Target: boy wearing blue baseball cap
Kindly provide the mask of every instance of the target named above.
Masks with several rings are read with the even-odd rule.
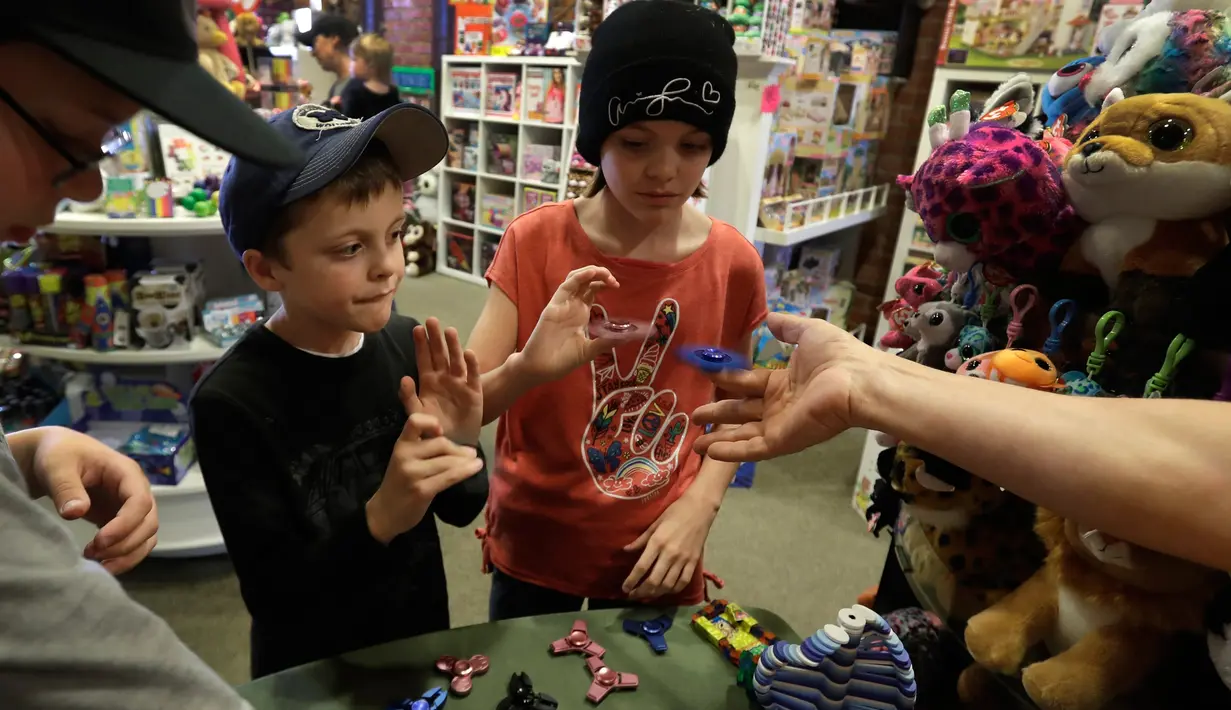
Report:
[[[201,380],[189,401],[193,433],[208,491],[251,618],[252,675],[256,677],[344,652],[449,626],[447,589],[434,516],[457,527],[471,523],[486,502],[487,480],[477,448],[482,412],[478,365],[472,353],[462,350],[456,331],[429,317],[425,326],[390,312],[403,272],[403,184],[441,162],[449,145],[444,127],[429,111],[403,103],[362,122],[320,105],[303,105],[274,117],[269,125],[305,153],[307,162],[292,169],[271,169],[240,158],[233,159],[223,176],[219,207],[229,242],[258,286],[281,295],[283,306],[262,325],[251,329]]]

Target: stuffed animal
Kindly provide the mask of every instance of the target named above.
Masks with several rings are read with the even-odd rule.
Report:
[[[1098,106],[1088,104],[1083,91],[1085,78],[1104,62],[1107,57],[1096,55],[1071,62],[1054,73],[1042,90],[1041,95],[1040,108],[1048,125],[1052,126],[1062,118],[1073,139],[1080,134],[1098,112]]]
[[[970,323],[974,315],[957,304],[946,302],[933,302],[924,304],[912,314],[903,331],[915,340],[915,344],[901,352],[901,356],[936,369],[943,369],[947,351],[956,343],[962,328]]]
[[[1010,348],[973,356],[959,367],[956,374],[1012,384],[1042,391],[1055,391],[1062,386],[1058,369],[1048,356],[1041,352],[1018,348]]]
[[[198,62],[208,73],[242,99],[246,95],[247,89],[246,84],[240,80],[240,72],[238,66],[219,49],[227,42],[227,36],[209,14],[202,12],[197,15],[196,24],[196,37],[198,45]]]
[[[436,253],[435,240],[428,232],[434,233],[434,229],[431,225],[423,224],[412,224],[407,227],[403,240],[406,257],[405,274],[410,277],[420,277],[435,270]]]
[[[254,13],[246,12],[236,16],[232,23],[232,29],[237,46],[241,48],[248,47],[265,47],[265,41],[261,38],[262,22]]]
[[[945,275],[933,264],[921,264],[913,268],[895,282],[895,290],[900,298],[882,304],[879,309],[890,324],[890,330],[881,338],[880,347],[905,349],[914,344],[914,339],[906,333],[904,329],[910,317],[918,307],[936,298],[944,289]]]
[[[1077,237],[1077,221],[1065,195],[1058,167],[1036,141],[1011,127],[1007,120],[988,120],[969,125],[969,94],[956,92],[948,116],[942,106],[929,113],[929,138],[934,150],[913,176],[899,176],[897,181],[908,193],[908,207],[919,213],[930,238],[936,243],[935,260],[949,272],[967,272],[976,263],[982,263],[985,280],[1001,285],[1020,280],[1025,275],[1058,262]],[[1015,117],[1017,108],[1001,112]],[[996,109],[984,116],[999,116]]]
[[[973,658],[987,669],[1011,675],[1021,671],[1024,690],[1041,710],[1100,710],[1133,688],[1156,666],[1177,633],[1203,631],[1203,611],[1222,581],[1217,571],[1143,548],[1040,508],[1035,529],[1048,551],[1045,565],[1016,590],[969,621],[965,633],[966,644]],[[1052,655],[1049,659],[1022,667],[1028,651],[1041,642]]]
[[[964,326],[961,330],[955,347],[945,353],[945,367],[950,370],[957,371],[961,365],[972,358],[993,350],[995,346],[995,340],[986,327],[972,324]]]

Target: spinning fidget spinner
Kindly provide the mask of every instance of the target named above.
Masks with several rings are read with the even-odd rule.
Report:
[[[764,708],[791,708],[795,710],[818,710],[840,707],[873,707],[897,710],[910,710],[914,707],[917,691],[912,664],[904,646],[887,622],[871,610],[859,604],[839,612],[839,625],[829,624],[799,645],[778,641],[762,652],[752,679],[752,689],[757,704]]]
[[[455,694],[462,697],[470,693],[474,677],[486,673],[490,664],[488,657],[481,655],[475,655],[467,659],[459,659],[449,656],[442,656],[436,662],[437,671],[451,676],[450,687]]]
[[[391,705],[388,710],[439,710],[444,706],[447,694],[441,687],[435,687],[426,692],[421,698],[417,699],[408,698]]]
[[[646,322],[631,320],[608,319],[591,321],[588,331],[591,338],[596,339],[616,340],[620,342],[629,342],[643,340],[651,328],[652,324]]]
[[[636,674],[620,673],[608,667],[600,657],[591,656],[585,661],[593,677],[592,683],[587,695],[587,699],[596,704],[600,703],[611,690],[628,689],[634,689],[640,684]]]
[[[569,653],[577,653],[593,657],[601,658],[605,653],[605,649],[590,638],[588,634],[588,628],[586,622],[582,620],[575,621],[569,634],[551,644],[550,650],[553,655],[561,655]]]
[[[677,351],[680,357],[688,364],[707,373],[715,373],[723,370],[734,369],[747,369],[749,365],[747,358],[738,353],[720,348],[707,346],[684,346]]]

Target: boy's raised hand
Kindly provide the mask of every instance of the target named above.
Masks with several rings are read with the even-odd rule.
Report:
[[[545,381],[556,380],[615,346],[618,341],[611,339],[590,339],[586,332],[590,319],[590,310],[598,293],[606,288],[618,288],[619,284],[608,269],[596,266],[587,266],[570,272],[543,311],[531,335],[519,354],[523,372],[535,379]]]
[[[477,443],[482,425],[483,407],[479,363],[471,350],[463,351],[457,331],[453,328],[443,329],[437,318],[428,318],[425,325],[416,326],[413,331],[419,382],[418,398],[422,412],[435,417],[443,430],[443,435],[455,441],[467,443]],[[405,386],[409,379],[404,377],[402,398],[405,405],[407,399]],[[409,395],[414,396],[413,381]]]
[[[443,429],[435,417],[420,411],[412,411],[396,444],[381,485],[365,506],[368,528],[375,539],[385,544],[418,524],[426,514],[434,497],[446,489],[476,474],[484,466],[475,448],[456,444],[443,435]],[[418,406],[417,400],[405,400],[409,409]]]

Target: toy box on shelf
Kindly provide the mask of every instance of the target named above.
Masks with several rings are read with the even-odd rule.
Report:
[[[1058,69],[1073,61],[1090,55],[1094,47],[1095,34],[1105,3],[1093,3],[1088,0],[1040,0],[1036,2],[1020,2],[1016,0],[950,0],[945,20],[938,57],[938,64],[997,68]]]
[[[220,348],[228,348],[236,342],[250,326],[260,321],[264,313],[264,304],[257,294],[247,294],[231,298],[210,300],[206,302],[202,311],[202,330],[206,339]]]
[[[420,105],[430,110],[435,110],[434,99],[436,92],[436,77],[435,70],[429,67],[400,67],[393,67],[393,83],[397,88],[401,97],[406,101]]]
[[[580,63],[569,57],[538,56],[442,57],[442,95],[448,97],[441,114],[451,137],[450,153],[441,172],[437,270],[441,273],[483,284],[482,269],[505,227],[521,212],[562,198],[566,179],[561,158],[571,149],[575,124],[564,119],[572,114]]]
[[[177,484],[195,461],[195,450],[189,437],[186,398],[173,384],[154,378],[120,377],[109,371],[77,375],[69,388],[70,408],[81,413],[72,426],[126,454],[140,465],[151,483],[165,485]]]

